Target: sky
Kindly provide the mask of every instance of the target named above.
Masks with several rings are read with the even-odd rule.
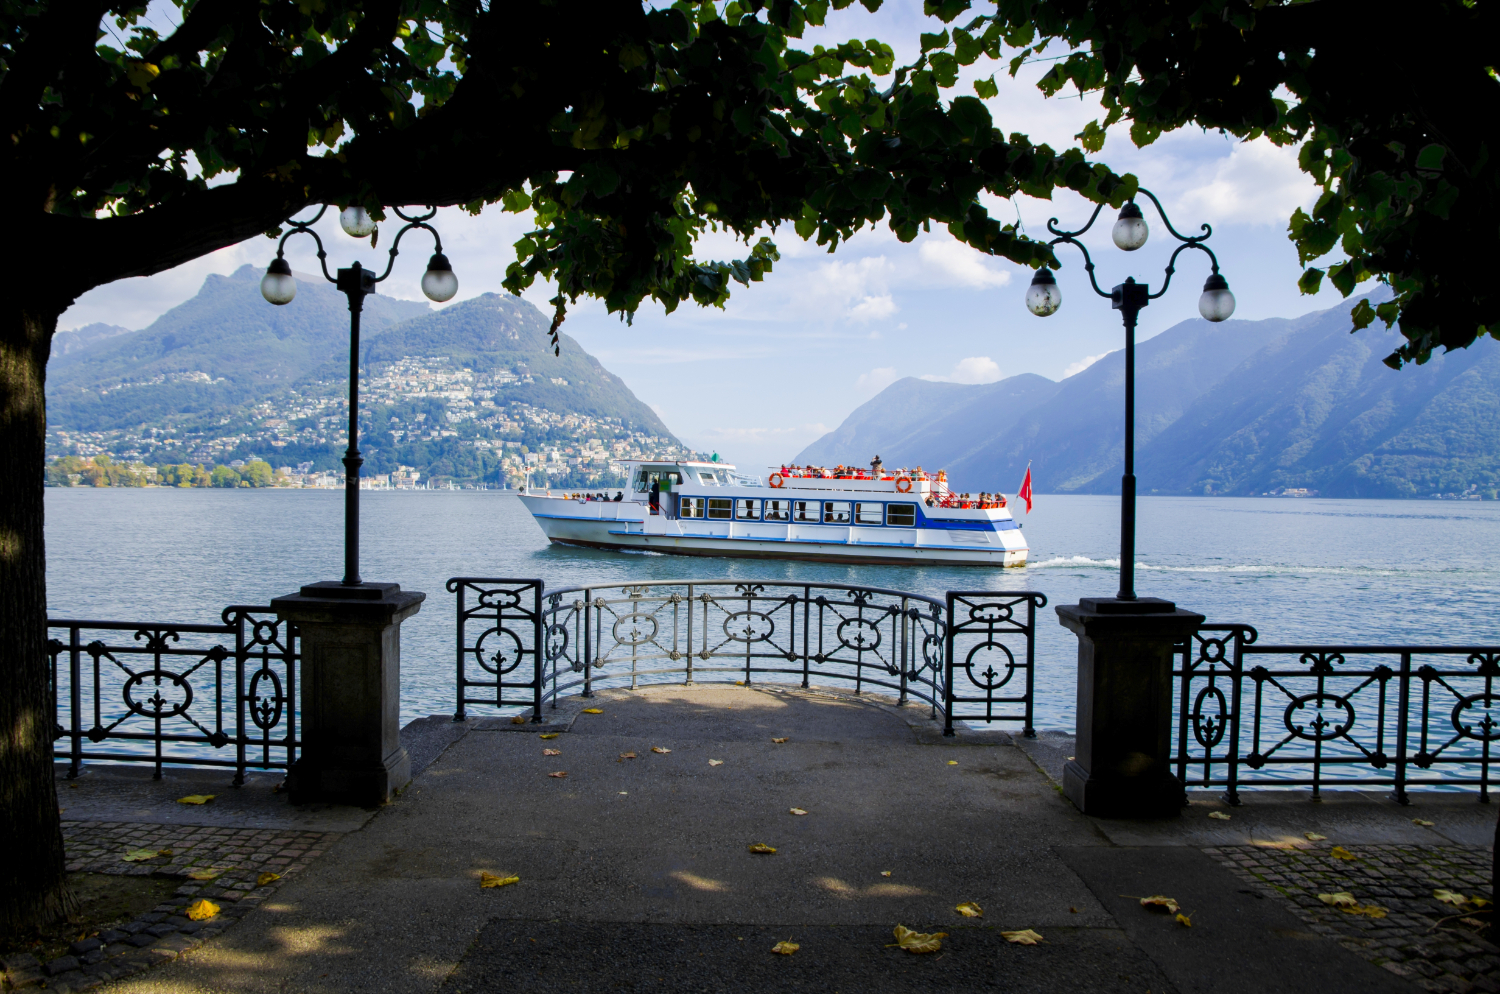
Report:
[[[684,305],[670,316],[648,301],[629,327],[592,300],[572,305],[563,330],[626,382],[683,442],[755,472],[787,461],[897,379],[910,376],[982,384],[1025,372],[1063,379],[1124,345],[1119,315],[1092,292],[1076,248],[1060,245],[1062,309],[1046,319],[1034,317],[1023,306],[1030,272],[963,246],[939,228],[905,245],[883,226],[863,231],[832,254],[784,229],[772,235],[783,257],[762,283],[739,287],[725,310]],[[1295,283],[1302,270],[1285,228],[1293,209],[1312,205],[1317,189],[1296,167],[1296,151],[1197,130],[1179,130],[1137,150],[1122,125],[1112,128],[1098,160],[1134,175],[1160,198],[1176,230],[1189,234],[1210,223],[1212,246],[1238,303],[1235,319],[1289,317],[1332,306],[1342,298],[1329,287],[1316,296],[1300,295]],[[208,274],[227,274],[247,263],[263,268],[274,255],[274,242],[260,236],[155,276],[120,281],[87,292],[60,318],[59,330],[101,321],[138,329],[195,294]],[[1048,64],[1029,64],[1012,80],[1000,64],[979,62],[949,95],[972,94],[971,81],[995,71],[1001,92],[987,103],[998,128],[1062,149],[1087,122],[1102,116],[1094,99],[1073,93],[1046,100],[1034,85]],[[445,208],[435,221],[461,286],[455,303],[500,287],[513,244],[529,226],[529,218],[492,207],[477,217]],[[920,0],[890,0],[874,15],[856,4],[809,33],[800,46],[875,36],[895,47],[898,65],[915,58],[919,32],[940,30],[941,23],[923,15]],[[1131,275],[1157,289],[1174,242],[1150,206],[1143,206],[1153,234],[1145,248],[1127,255],[1108,240],[1114,214],[1107,209],[1085,239],[1105,289]],[[1142,312],[1138,337],[1143,340],[1197,315],[1197,301],[1209,269],[1203,253],[1184,252],[1168,293]],[[1052,199],[987,200],[992,215],[1044,238],[1049,217],[1066,229],[1081,227],[1094,206],[1069,192]],[[415,300],[430,244],[414,231],[380,292]],[[330,268],[358,260],[384,269],[385,255],[341,234],[331,211],[319,228],[330,251]],[[747,248],[724,235],[710,235],[698,244],[701,259],[742,258]],[[296,272],[317,271],[310,238],[289,242],[287,254]],[[555,291],[538,283],[525,296],[546,314]]]

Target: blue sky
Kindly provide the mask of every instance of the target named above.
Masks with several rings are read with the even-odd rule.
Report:
[[[1031,273],[968,249],[938,230],[904,246],[884,227],[862,233],[831,255],[784,229],[775,238],[784,257],[764,283],[738,289],[726,311],[685,306],[669,316],[648,305],[628,328],[596,303],[579,301],[564,329],[624,380],[687,443],[755,470],[788,459],[890,383],[906,375],[982,383],[1027,371],[1058,380],[1123,345],[1118,315],[1092,294],[1077,251],[1062,245],[1062,310],[1045,320],[1030,316],[1022,302]],[[1316,189],[1296,167],[1296,150],[1185,129],[1138,150],[1118,125],[1097,158],[1133,174],[1160,197],[1177,230],[1192,234],[1205,221],[1215,228],[1210,243],[1238,300],[1237,319],[1291,316],[1337,303],[1336,290],[1307,298],[1295,288],[1301,268],[1284,229],[1293,208],[1311,205]],[[263,267],[274,254],[274,243],[260,236],[154,277],[121,281],[86,293],[61,319],[59,329],[101,321],[139,329],[196,292],[207,274],[231,272],[247,262]],[[1064,148],[1098,111],[1095,101],[1076,95],[1044,99],[1033,84],[1047,64],[1028,64],[1013,81],[995,64],[972,66],[953,94],[971,93],[970,80],[999,69],[1000,95],[987,102],[998,127]],[[461,286],[458,300],[497,290],[527,218],[490,209],[475,219],[456,209],[441,211],[437,223]],[[899,63],[915,56],[918,32],[939,29],[917,0],[901,0],[871,16],[859,6],[831,15],[827,26],[804,43],[875,36],[896,46]],[[1157,287],[1173,244],[1147,205],[1153,236],[1145,248],[1128,256],[1109,243],[1109,211],[1087,239],[1104,287],[1131,276]],[[1169,293],[1142,313],[1139,336],[1146,339],[1195,314],[1208,263],[1201,253],[1184,253]],[[1000,219],[1019,218],[1028,232],[1042,238],[1050,216],[1069,229],[1081,226],[1092,207],[1077,196],[1061,195],[1051,202],[1020,198],[986,205]],[[428,246],[412,244],[381,291],[415,300]],[[325,226],[331,264],[376,263],[375,253],[341,234],[331,220]],[[725,236],[711,236],[700,245],[699,257],[723,259],[745,251]],[[299,272],[316,270],[309,239],[296,239],[287,254]],[[526,295],[546,313],[552,289],[538,286]]]

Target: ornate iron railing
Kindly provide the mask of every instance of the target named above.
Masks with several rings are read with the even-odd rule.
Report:
[[[167,764],[234,768],[234,785],[243,785],[247,768],[288,770],[297,757],[297,681],[299,662],[296,630],[267,607],[231,606],[222,612],[222,625],[49,619],[49,653],[57,759],[68,762],[68,779],[77,778],[85,760],[152,763],[158,780]]]
[[[1477,787],[1480,799],[1487,802],[1495,760],[1493,745],[1500,737],[1500,646],[1340,645],[1256,645],[1256,629],[1246,625],[1206,625],[1180,649],[1174,675],[1178,684],[1177,772],[1188,786],[1224,786],[1226,800],[1237,805],[1240,787],[1309,785],[1316,799],[1323,787],[1389,785],[1394,800],[1405,804],[1410,787]]]
[[[457,597],[457,720],[466,717],[468,705],[525,706],[541,722],[544,706],[572,693],[588,696],[605,687],[731,679],[744,684],[788,680],[802,687],[830,684],[889,692],[902,704],[921,702],[951,735],[955,719],[1018,723],[1031,735],[1036,608],[1046,604],[1045,596],[1028,592],[950,593],[947,603],[908,592],[832,584],[769,584],[728,581],[649,582],[573,587],[548,592],[539,580],[458,577],[447,586]],[[1025,621],[1016,613],[1025,604]]]

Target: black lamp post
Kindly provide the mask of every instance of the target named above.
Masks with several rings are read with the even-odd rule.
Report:
[[[1181,243],[1173,253],[1166,268],[1162,289],[1152,294],[1148,285],[1129,278],[1108,292],[1101,289],[1094,275],[1095,267],[1085,246],[1077,239],[1094,225],[1105,205],[1096,208],[1088,223],[1075,232],[1059,231],[1056,217],[1049,220],[1048,229],[1055,237],[1048,247],[1064,241],[1073,244],[1082,252],[1091,284],[1097,295],[1110,299],[1114,309],[1121,311],[1126,334],[1125,371],[1124,470],[1121,485],[1121,529],[1120,584],[1117,600],[1131,602],[1138,600],[1134,587],[1136,504],[1136,482],[1134,472],[1134,424],[1135,332],[1139,311],[1167,291],[1179,254],[1190,247],[1208,254],[1212,268],[1198,305],[1201,316],[1211,322],[1220,322],[1232,316],[1236,302],[1219,270],[1216,255],[1202,243],[1213,234],[1209,224],[1202,224],[1203,235],[1183,236],[1173,228],[1156,196],[1142,188],[1138,192],[1151,200],[1168,232]],[[1147,242],[1150,229],[1133,199],[1121,210],[1111,235],[1117,247],[1127,252],[1139,249]],[[1043,318],[1056,312],[1061,305],[1061,293],[1049,268],[1037,269],[1026,296],[1027,309]]]
[[[358,448],[358,363],[360,319],[364,297],[376,292],[376,285],[390,276],[402,237],[413,228],[425,228],[434,237],[435,249],[421,283],[424,294],[436,303],[449,300],[457,294],[458,284],[435,229],[428,222],[436,215],[436,207],[416,216],[408,216],[397,208],[392,211],[406,223],[398,232],[389,250],[386,271],[378,277],[357,262],[330,275],[321,238],[310,228],[327,212],[326,204],[310,220],[288,220],[289,230],[279,239],[276,257],[270,264],[261,285],[262,294],[271,304],[284,305],[296,296],[296,283],[284,255],[284,243],[295,234],[309,234],[318,246],[317,254],[324,277],[346,295],[351,316],[348,444],[343,461],[346,471],[345,498],[345,572],[341,586],[358,587],[362,585],[359,566],[359,476],[363,461]],[[340,212],[340,225],[351,237],[364,238],[376,234],[376,223],[363,207],[349,207]]]

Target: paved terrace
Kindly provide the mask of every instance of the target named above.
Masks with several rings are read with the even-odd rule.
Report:
[[[1486,895],[1495,812],[1469,795],[1422,794],[1406,809],[1373,794],[1249,793],[1239,809],[1205,796],[1171,823],[1126,823],[1084,818],[1061,796],[1052,778],[1071,749],[1064,735],[1016,743],[1007,733],[967,733],[945,741],[923,711],[832,693],[711,685],[610,692],[570,703],[545,730],[495,719],[415,722],[406,734],[421,774],[396,802],[376,812],[336,808],[291,809],[265,776],[236,792],[217,774],[176,770],[163,782],[97,767],[63,793],[74,866],[122,872],[125,849],[174,841],[208,854],[201,861],[285,870],[276,885],[256,888],[247,872],[178,892],[215,897],[226,912],[195,935],[161,913],[153,946],[113,942],[116,959],[165,963],[107,984],[109,992],[173,992],[767,991],[874,992],[998,990],[1092,992],[1387,992],[1500,990],[1497,948],[1447,920],[1454,910],[1431,899],[1435,886]],[[914,955],[886,946],[896,925],[949,934],[939,955]],[[1315,900],[1327,887],[1391,909],[1381,921],[1339,913]],[[1138,896],[1172,895],[1192,917],[1191,929],[1139,907]],[[78,989],[108,975],[109,961],[53,978],[52,989]],[[1032,928],[1046,939],[1038,947],[1007,944],[1000,931]],[[176,804],[174,798],[200,790],[220,795],[201,809]],[[521,877],[517,885],[481,890],[481,872]],[[985,915],[965,920],[953,907],[974,900]],[[802,948],[789,958],[769,951],[788,937]],[[749,853],[752,842],[777,847],[774,856]],[[1359,858],[1334,859],[1336,843]]]

